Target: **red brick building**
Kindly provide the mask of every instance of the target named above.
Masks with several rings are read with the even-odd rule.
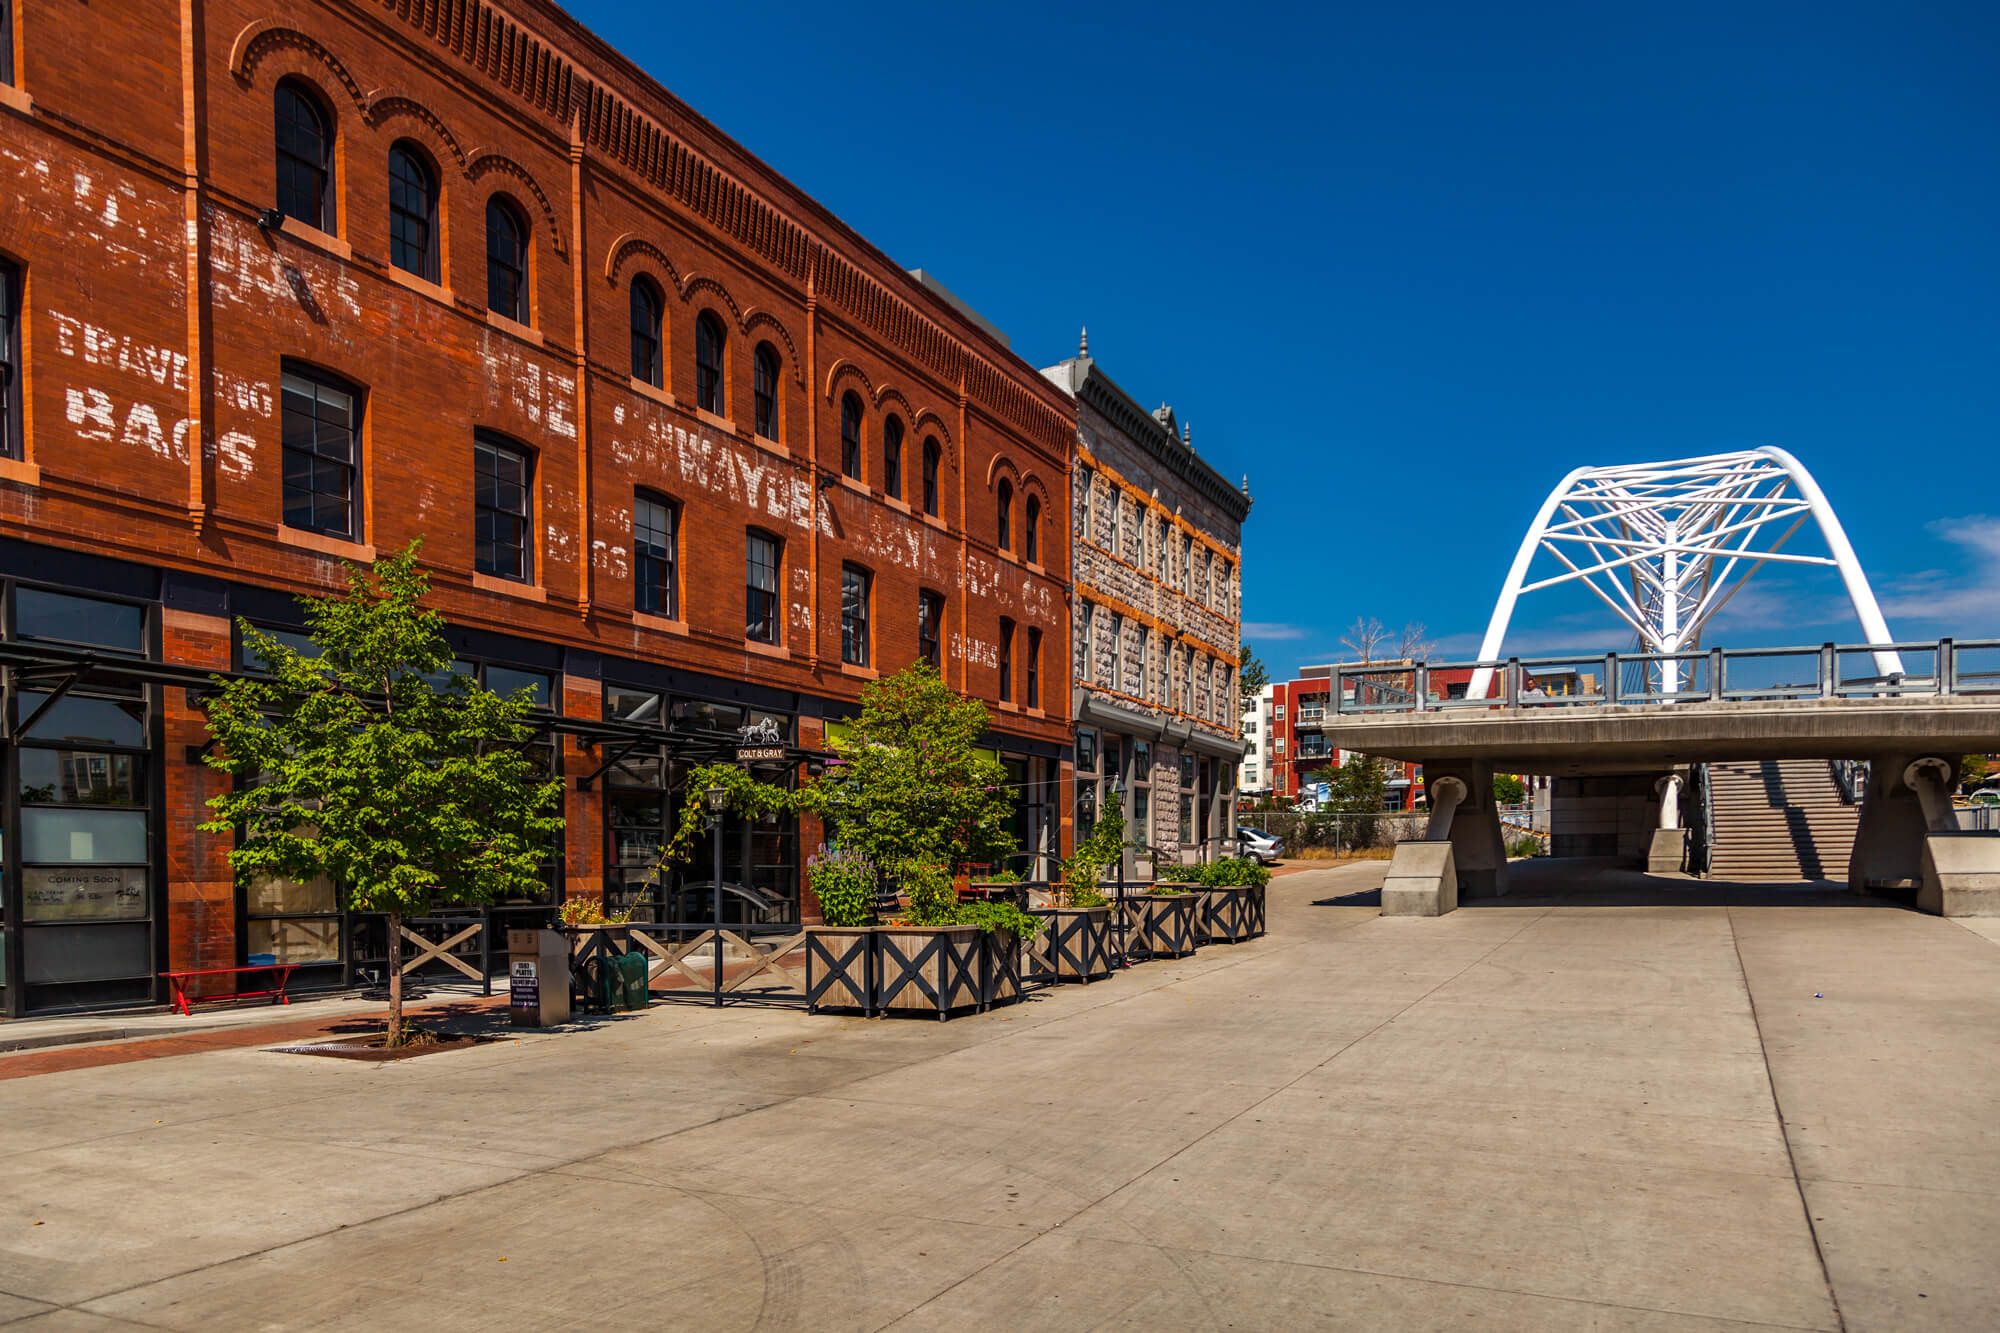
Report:
[[[548,700],[552,757],[569,781],[567,845],[552,854],[550,894],[629,893],[664,821],[679,735],[769,722],[797,750],[815,751],[866,680],[923,656],[996,710],[993,743],[1016,772],[1030,845],[1061,849],[1070,726],[1067,690],[1031,709],[1000,668],[1058,679],[1068,661],[1069,401],[994,338],[562,13],[542,0],[203,0],[102,9],[62,0],[0,0],[8,21],[0,67],[0,380],[0,570],[10,682],[5,807],[5,1003],[9,1012],[159,999],[158,970],[279,957],[316,963],[321,980],[349,976],[374,946],[323,887],[234,883],[222,839],[193,830],[218,778],[192,757],[206,730],[174,670],[242,667],[235,618],[295,632],[295,595],[334,587],[341,566],[419,539],[466,669]],[[746,918],[811,919],[799,884],[817,829],[731,828],[729,869]],[[1044,477],[1038,543],[1002,531],[997,479]],[[602,719],[659,732],[646,746],[614,748],[583,725]],[[1040,665],[1000,650],[1001,621],[1039,630]]]

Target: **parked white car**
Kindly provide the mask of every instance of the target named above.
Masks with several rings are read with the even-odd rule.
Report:
[[[1268,866],[1277,864],[1283,850],[1283,844],[1281,839],[1257,829],[1245,827],[1238,827],[1236,838],[1239,855]]]

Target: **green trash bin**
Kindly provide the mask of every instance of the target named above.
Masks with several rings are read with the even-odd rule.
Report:
[[[650,1001],[649,981],[650,957],[646,952],[636,949],[621,956],[618,963],[625,981],[627,1007],[631,1009],[644,1009]]]
[[[636,950],[620,955],[603,957],[599,965],[600,999],[605,1012],[616,1012],[644,1008],[649,1001],[648,954]]]

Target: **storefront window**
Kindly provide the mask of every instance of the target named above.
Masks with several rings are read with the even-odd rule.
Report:
[[[134,604],[120,603],[20,586],[14,596],[14,637],[104,648],[135,654],[144,653],[144,608]]]

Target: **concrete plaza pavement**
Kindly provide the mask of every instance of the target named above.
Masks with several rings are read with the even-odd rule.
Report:
[[[1990,1259],[2000,1211],[2000,941],[1958,923],[1825,892],[1734,893],[1631,876],[1605,905],[1581,901],[1565,884],[1432,919],[1383,919],[1361,894],[1380,883],[1379,862],[1285,876],[1272,884],[1271,934],[947,1025],[665,1005],[614,1022],[383,1066],[235,1048],[0,1082],[0,1319],[23,1329],[333,1327],[392,1318],[400,1326],[798,1328],[1094,1327],[1967,1328],[2000,1325],[2000,1272]]]

